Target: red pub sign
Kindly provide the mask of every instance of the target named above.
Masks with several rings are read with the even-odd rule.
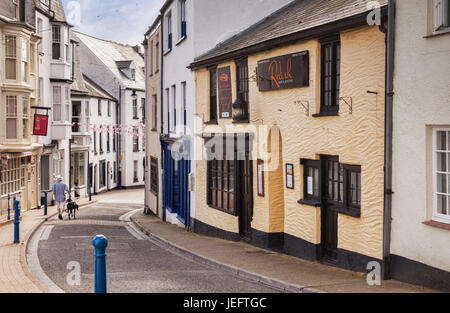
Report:
[[[47,136],[48,120],[48,115],[35,114],[34,116],[33,131],[33,135],[42,136]]]
[[[231,75],[231,71],[229,65],[228,67],[218,68],[218,86],[219,104],[220,118],[231,118],[232,110],[232,96]]]
[[[307,50],[302,52],[280,56],[268,59],[262,60],[258,62],[259,91],[279,90],[283,89],[303,87],[309,86],[309,54]]]

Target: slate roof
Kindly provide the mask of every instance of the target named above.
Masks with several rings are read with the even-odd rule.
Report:
[[[145,75],[144,71],[145,65],[143,56],[135,50],[133,46],[97,38],[75,31],[74,32],[75,38],[87,46],[103,63],[122,83],[127,88],[138,89],[145,90]],[[122,65],[123,61],[133,61],[136,68],[135,80],[131,80],[120,71],[118,64]]]
[[[50,12],[50,10],[54,12],[54,21],[60,22],[67,23],[66,17],[64,11],[63,5],[61,0],[51,0],[50,3],[50,8],[44,4],[39,0],[34,0],[35,6],[37,8],[46,13],[47,15],[52,16]]]
[[[234,52],[265,42],[307,30],[341,20],[370,11],[367,5],[374,0],[295,0],[245,30],[226,40],[204,54],[196,58],[191,66],[195,67],[197,63],[201,62]],[[381,6],[386,6],[389,0],[378,0]]]

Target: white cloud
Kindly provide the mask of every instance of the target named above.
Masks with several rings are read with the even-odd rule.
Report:
[[[144,39],[144,35],[147,29],[153,22],[157,16],[160,8],[165,0],[78,0],[81,7],[81,24],[75,27],[76,30],[100,38],[129,44],[133,45],[141,43]],[[64,7],[67,11],[67,5],[71,0],[63,0]]]

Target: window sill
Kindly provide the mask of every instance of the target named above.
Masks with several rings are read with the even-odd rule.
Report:
[[[139,120],[139,118],[137,117],[133,117],[133,120]]]
[[[345,209],[341,208],[337,211],[341,214],[357,218],[359,218],[361,217],[361,213],[360,210],[358,210],[351,208],[347,208]]]
[[[163,52],[163,56],[165,56],[171,52],[172,50],[173,49],[169,49]]]
[[[208,206],[209,208],[217,210],[233,216],[237,216],[236,214],[226,210],[222,208],[220,208],[210,204],[208,204]]]
[[[337,112],[320,112],[322,113],[313,114],[312,117],[318,117],[333,116],[339,116],[339,113]]]
[[[432,220],[428,221],[422,222],[422,224],[429,226],[438,228],[446,230],[450,230],[450,224],[448,224],[441,222],[433,221]]]
[[[232,121],[233,124],[247,124],[251,122],[248,120],[244,120],[242,121]]]
[[[186,35],[182,37],[181,37],[176,44],[176,46],[177,46],[184,41],[187,37]]]
[[[435,31],[428,35],[424,36],[422,37],[426,39],[428,38],[431,38],[447,34],[450,34],[450,27],[444,29],[439,31]]]
[[[204,121],[204,125],[218,125],[218,122],[214,120],[205,122]]]
[[[317,200],[307,199],[301,199],[297,201],[300,205],[301,204],[317,207],[321,206],[321,202]]]

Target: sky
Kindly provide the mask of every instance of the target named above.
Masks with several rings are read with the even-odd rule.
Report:
[[[157,16],[164,0],[66,0],[62,0],[64,7],[66,17],[70,23],[75,25],[74,30],[103,39],[134,45],[142,43],[144,39],[144,35]]]

